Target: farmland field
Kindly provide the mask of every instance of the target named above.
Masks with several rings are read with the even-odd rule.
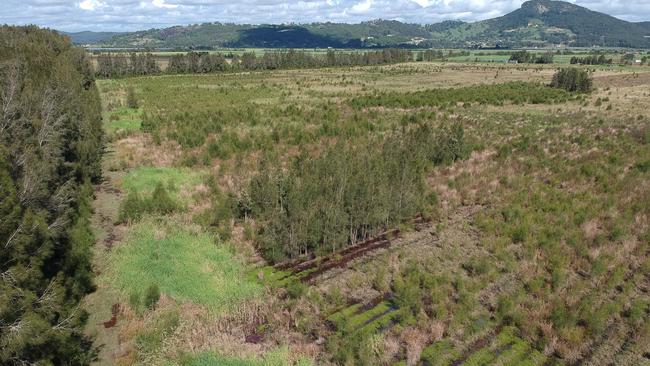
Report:
[[[98,289],[83,302],[90,315],[87,330],[101,345],[97,364],[212,365],[650,365],[650,67],[589,67],[594,91],[581,93],[548,87],[559,65],[488,63],[499,56],[471,55],[453,62],[416,62],[377,66],[150,76],[99,80],[108,149],[103,161],[104,180],[95,191],[93,222],[97,238],[94,263]]]

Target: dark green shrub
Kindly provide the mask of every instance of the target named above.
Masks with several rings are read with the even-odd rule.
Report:
[[[147,211],[147,204],[145,200],[143,200],[137,192],[130,192],[127,196],[122,202],[120,206],[119,221],[121,222],[132,221],[136,221],[142,218],[143,213]]]
[[[513,316],[515,309],[516,305],[513,299],[509,295],[505,295],[500,297],[497,304],[497,317],[499,321],[503,324],[509,325],[514,323],[514,316]]]
[[[130,305],[132,309],[136,310],[140,308],[141,302],[140,294],[138,292],[134,291],[135,292],[131,292],[129,296],[129,305]]]
[[[155,308],[155,307],[159,300],[161,295],[159,287],[155,284],[151,284],[146,290],[144,294],[143,303],[143,304],[146,308],[151,309]]]
[[[306,286],[299,281],[295,280],[297,281],[290,281],[287,286],[286,289],[289,296],[289,297],[294,299],[298,298],[302,296],[306,289]]]
[[[162,182],[159,182],[156,186],[152,194],[148,208],[149,211],[154,213],[161,214],[169,214],[176,210],[177,206],[176,202],[172,199],[167,190]]]
[[[137,97],[135,93],[135,91],[133,87],[129,87],[127,91],[126,102],[128,108],[137,109],[138,107],[138,102]]]
[[[639,171],[643,173],[648,173],[646,172],[650,171],[650,160],[647,160],[645,161],[638,162],[635,164],[635,168]]]
[[[523,243],[528,235],[528,227],[525,225],[519,225],[513,230],[512,235],[512,241],[515,243]]]
[[[650,308],[648,300],[638,299],[633,302],[630,307],[625,313],[625,315],[633,326],[637,326],[643,323],[644,318],[646,317],[647,313]]]
[[[463,126],[458,123],[455,124],[441,127],[437,134],[437,135],[432,156],[432,161],[437,164],[450,164],[458,160],[466,158],[469,154],[471,150],[466,141]]]
[[[151,196],[143,198],[137,192],[131,191],[122,202],[120,206],[119,219],[120,222],[135,221],[141,220],[144,214],[153,214],[166,215],[172,213],[180,207],[169,194],[163,183],[158,182]]]

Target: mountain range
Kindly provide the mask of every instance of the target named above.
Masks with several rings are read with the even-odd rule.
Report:
[[[405,23],[392,20],[375,20],[355,24],[333,23],[317,23],[294,25],[260,25],[221,23],[208,23],[123,33],[104,33],[90,32],[68,33],[74,43],[108,47],[137,47],[141,48],[208,49],[224,47],[251,48],[381,48],[386,47],[435,48],[507,48],[560,46],[579,47],[611,47],[650,48],[650,22],[629,22],[564,1],[532,0],[522,4],[521,8],[500,17],[471,23],[452,21],[426,25]]]

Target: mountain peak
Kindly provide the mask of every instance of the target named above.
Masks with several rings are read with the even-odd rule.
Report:
[[[536,13],[540,14],[544,14],[550,10],[549,4],[548,4],[544,1],[536,0],[532,0],[534,1],[528,1],[522,4],[522,9],[527,9],[532,10]]]
[[[576,11],[584,8],[564,1],[540,0],[531,0],[523,3],[521,8],[540,15],[547,13],[551,11],[562,13],[563,12]]]

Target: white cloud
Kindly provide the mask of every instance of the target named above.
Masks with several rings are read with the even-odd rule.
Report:
[[[428,0],[414,0],[412,1],[423,7],[427,7],[433,3],[432,1]]]
[[[80,0],[79,0],[0,0],[0,24],[34,24],[69,31],[91,30],[122,31],[164,27],[205,22],[268,23],[349,22],[353,23],[374,19],[396,19],[416,23],[433,23],[451,19],[474,21],[502,15],[520,7],[524,0]],[[576,4],[632,21],[650,21],[650,0],[570,0]]]
[[[352,7],[352,11],[357,12],[367,12],[371,9],[372,5],[372,0],[365,0],[363,1],[358,3],[353,6]]]
[[[164,1],[166,0],[153,0],[152,3],[155,7],[161,8],[172,9],[176,8],[179,6],[176,4],[168,4]]]
[[[106,5],[102,1],[98,0],[84,0],[78,4],[78,7],[83,10],[92,11],[93,11]]]

